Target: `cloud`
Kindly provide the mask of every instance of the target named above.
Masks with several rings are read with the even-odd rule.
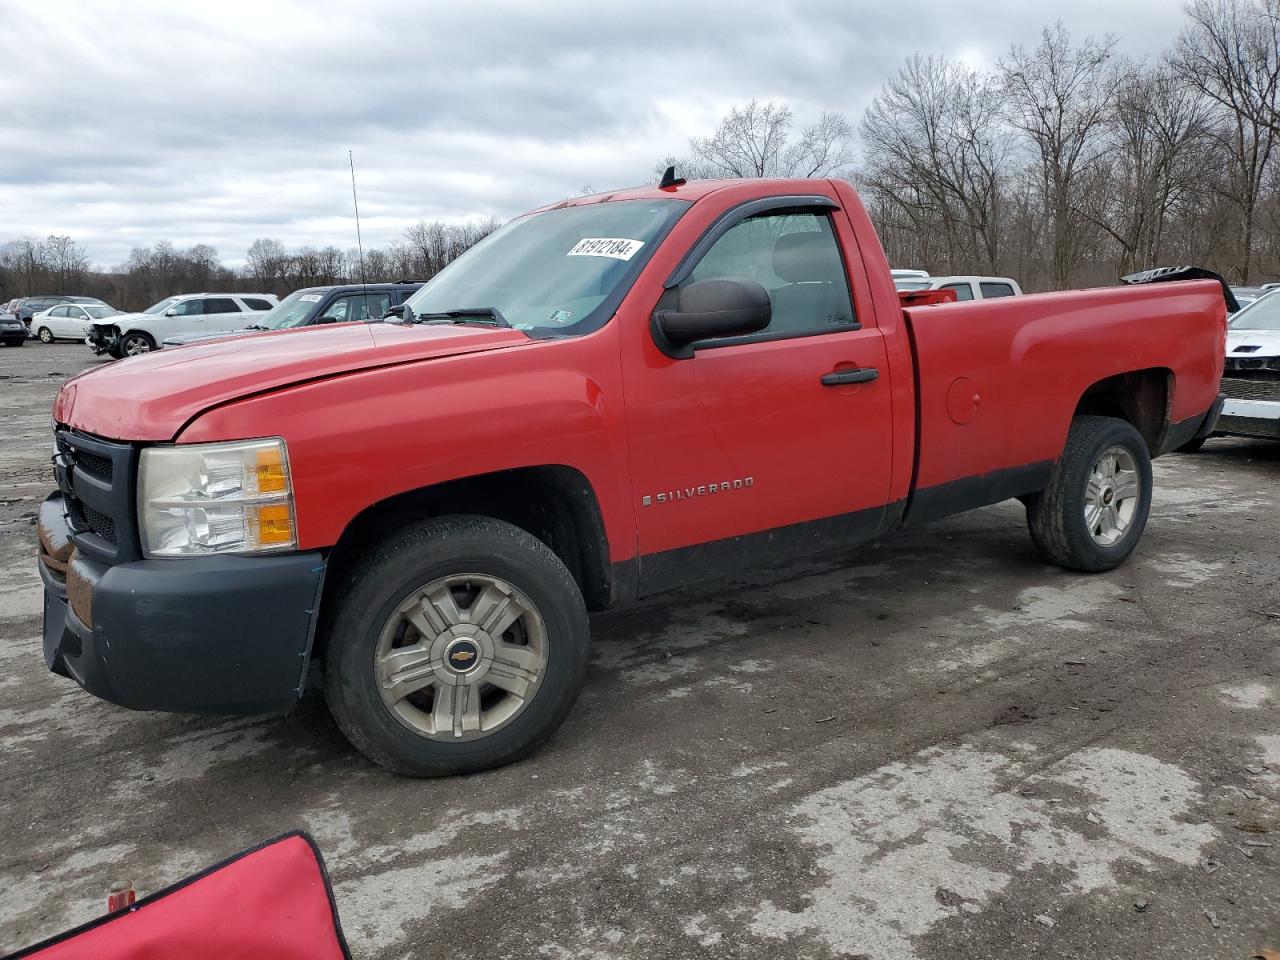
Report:
[[[365,243],[386,244],[418,218],[456,220],[489,215],[503,218],[591,186],[601,189],[643,181],[659,157],[683,152],[690,136],[707,133],[729,106],[755,97],[787,101],[802,121],[832,108],[856,120],[885,78],[915,50],[957,56],[974,65],[993,63],[1011,42],[1033,43],[1046,15],[1019,0],[954,3],[811,0],[763,5],[656,1],[623,5],[597,2],[342,3],[265,0],[191,4],[81,0],[0,0],[6,56],[0,75],[0,239],[65,232],[83,242],[97,264],[122,263],[132,246],[168,237],[180,246],[208,242],[234,263],[256,236],[345,248],[353,242],[347,150],[355,151]],[[1079,0],[1062,16],[1075,33],[1110,30],[1136,55],[1153,53],[1172,39],[1182,22],[1167,0]]]

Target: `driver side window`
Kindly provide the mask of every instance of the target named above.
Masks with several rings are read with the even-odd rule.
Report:
[[[745,277],[758,281],[768,292],[772,307],[770,325],[752,338],[765,338],[857,328],[842,258],[829,214],[808,212],[777,212],[744,219],[719,238],[681,286],[701,280],[725,277]]]
[[[171,308],[176,316],[185,316],[198,315],[202,314],[203,302],[198,299],[189,299],[178,303]]]

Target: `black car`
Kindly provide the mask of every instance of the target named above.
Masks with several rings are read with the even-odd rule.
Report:
[[[7,346],[22,346],[26,341],[28,334],[28,327],[16,315],[5,313],[0,313],[0,341]]]
[[[244,328],[175,336],[164,340],[162,345],[166,348],[231,336],[341,322],[379,320],[392,308],[400,305],[423,285],[423,281],[397,281],[388,283],[352,284],[304,288],[293,292],[268,312],[256,318],[254,323]]]

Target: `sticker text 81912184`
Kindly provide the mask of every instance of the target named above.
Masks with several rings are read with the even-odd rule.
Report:
[[[631,259],[640,248],[644,245],[644,241],[622,238],[583,238],[566,254],[570,256],[587,256],[606,257],[626,261]]]

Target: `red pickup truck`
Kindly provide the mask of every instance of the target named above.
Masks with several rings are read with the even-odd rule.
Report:
[[[1222,287],[1206,280],[903,308],[873,227],[851,185],[834,179],[673,182],[558,203],[509,222],[420,289],[395,322],[335,325],[199,345],[123,361],[68,380],[54,403],[57,487],[39,515],[39,567],[45,587],[44,653],[49,667],[103,698],[131,708],[215,712],[282,711],[318,683],[351,743],[379,763],[411,775],[477,771],[527,755],[563,722],[583,682],[589,653],[587,612],[685,584],[883,536],[897,529],[1014,497],[1025,502],[1032,539],[1049,560],[1076,571],[1104,571],[1123,561],[1141,537],[1152,496],[1151,459],[1213,429],[1226,332]]]

